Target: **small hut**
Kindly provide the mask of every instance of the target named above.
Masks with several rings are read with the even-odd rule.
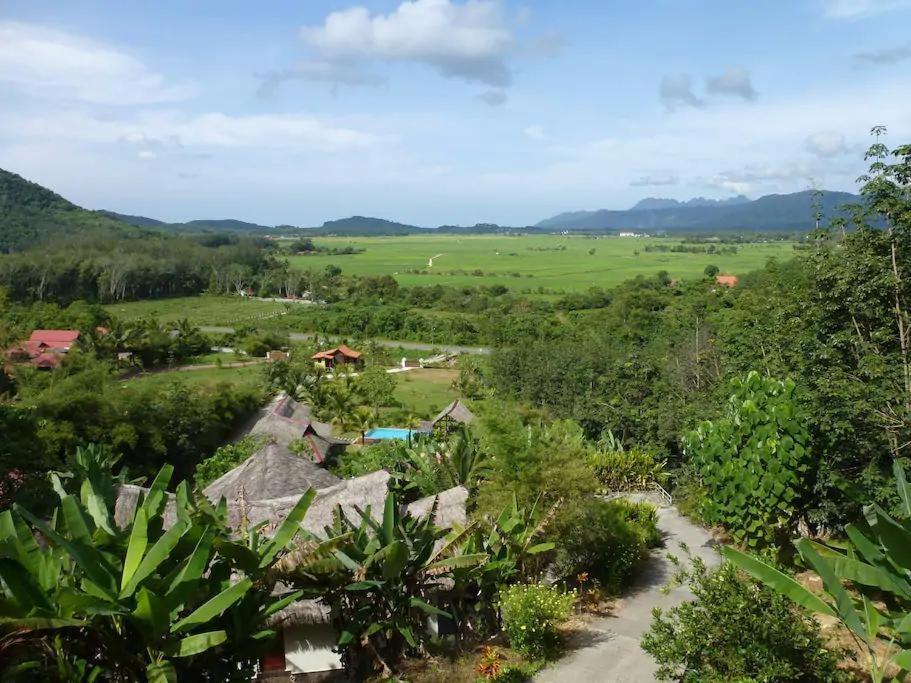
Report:
[[[286,446],[276,443],[266,443],[241,464],[210,484],[202,492],[215,504],[222,498],[232,501],[242,498],[249,500],[268,499],[300,494],[310,488],[319,490],[332,487],[343,481],[314,463],[291,452]]]
[[[445,431],[450,431],[460,424],[467,425],[473,421],[475,416],[461,401],[457,399],[451,403],[445,408],[432,420],[431,424],[433,428],[441,428]]]
[[[350,443],[346,440],[333,436],[331,424],[319,422],[311,418],[311,408],[304,404],[299,403],[286,394],[282,392],[262,410],[259,418],[248,431],[251,436],[260,436],[286,447],[293,441],[302,439],[307,442],[313,460],[318,463],[330,462],[339,456]]]

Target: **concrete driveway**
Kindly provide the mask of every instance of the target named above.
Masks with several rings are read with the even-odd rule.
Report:
[[[656,607],[669,608],[693,597],[686,587],[677,587],[665,595],[661,590],[673,575],[673,566],[667,558],[668,553],[684,558],[679,544],[686,544],[694,556],[701,557],[709,567],[719,565],[720,557],[708,532],[685,518],[673,507],[659,507],[659,527],[665,538],[665,547],[654,551],[636,582],[622,599],[617,602],[611,616],[598,618],[589,623],[587,628],[574,637],[567,655],[539,673],[534,679],[535,683],[647,683],[655,680],[656,663],[639,646],[641,636],[650,628],[652,608]]]

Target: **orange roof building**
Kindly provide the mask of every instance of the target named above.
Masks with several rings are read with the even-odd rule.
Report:
[[[734,275],[716,275],[715,280],[716,284],[724,286],[730,288],[736,287],[739,281],[738,277]]]
[[[313,354],[311,357],[316,363],[324,365],[328,370],[338,365],[349,364],[360,365],[362,353],[353,350],[344,345],[340,346]]]

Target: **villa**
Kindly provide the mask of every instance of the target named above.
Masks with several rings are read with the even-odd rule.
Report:
[[[338,366],[345,365],[351,365],[357,368],[363,366],[362,354],[342,344],[342,345],[324,351],[320,351],[312,355],[311,358],[316,364],[330,370]]]

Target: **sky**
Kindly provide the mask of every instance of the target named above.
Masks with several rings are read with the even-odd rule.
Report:
[[[855,190],[872,125],[886,125],[888,145],[911,141],[911,0],[701,0],[582,1],[422,0],[251,3],[247,0],[161,0],[144,2],[3,0],[0,4],[0,166],[51,188],[79,205],[173,221],[232,218],[267,224],[310,226],[349,215],[377,216],[423,226],[485,222],[524,226],[566,210],[628,208],[642,197],[752,197],[808,189]]]

